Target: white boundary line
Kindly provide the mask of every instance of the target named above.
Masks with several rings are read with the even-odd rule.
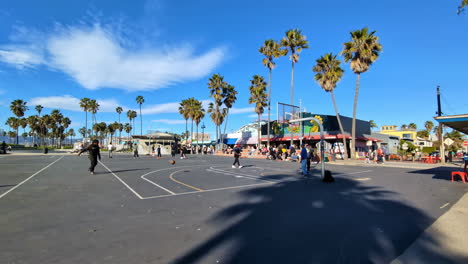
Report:
[[[143,197],[139,194],[126,183],[119,177],[113,172],[104,164],[100,161],[98,162],[105,168],[116,178],[125,186],[136,195],[139,199],[143,199]]]
[[[43,171],[51,166],[55,163],[62,159],[65,156],[61,156],[61,157],[51,163],[45,167],[41,169],[26,179],[21,182],[4,193],[0,195],[0,199],[7,195],[7,194],[11,192],[29,180]]]
[[[234,172],[228,171],[223,170],[214,168],[215,167],[210,167],[209,171],[207,168],[207,171],[215,172],[224,174],[228,175],[237,176],[241,176],[245,178],[248,178],[253,179],[270,183],[275,183],[278,181],[271,181],[262,179],[259,177],[251,175]]]
[[[161,198],[166,197],[183,195],[192,194],[197,194],[202,193],[215,191],[232,189],[249,187],[254,186],[270,184],[276,184],[274,183],[256,183],[258,184],[253,184],[237,186],[234,186],[222,188],[212,189],[201,191],[186,192],[182,193],[178,193],[171,195],[165,195],[155,196],[145,197],[142,199],[150,199]]]
[[[176,193],[169,190],[163,187],[148,179],[142,177],[144,176],[141,176],[141,177],[142,179],[154,185],[167,192],[171,194],[171,195],[175,195]]]

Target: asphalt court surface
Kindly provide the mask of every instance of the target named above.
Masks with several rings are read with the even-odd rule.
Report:
[[[232,158],[209,156],[190,156],[171,165],[167,156],[159,160],[145,155],[134,160],[130,155],[118,154],[111,160],[103,153],[102,164],[98,164],[95,176],[87,172],[89,161],[86,156],[0,156],[0,227],[1,241],[0,263],[338,263],[386,263],[399,255],[419,234],[452,206],[468,189],[463,183],[450,183],[449,168],[426,169],[428,170],[361,166],[335,166],[326,164],[336,178],[334,184],[324,184],[319,180],[320,167],[313,166],[312,178],[306,180],[301,177],[298,163],[293,163],[241,158],[242,169],[231,168]]]

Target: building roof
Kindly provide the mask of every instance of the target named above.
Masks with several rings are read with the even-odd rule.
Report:
[[[468,134],[468,114],[463,114],[461,115],[440,116],[435,117],[433,118],[437,121],[441,124],[442,124],[456,130],[466,134]]]

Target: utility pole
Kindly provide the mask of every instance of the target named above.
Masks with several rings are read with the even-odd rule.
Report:
[[[443,124],[441,123],[439,123],[438,133],[439,133],[440,152],[441,163],[445,163],[445,149],[443,137]],[[441,116],[442,115],[440,97],[440,86],[437,86],[437,100],[438,110],[436,114],[439,116]]]

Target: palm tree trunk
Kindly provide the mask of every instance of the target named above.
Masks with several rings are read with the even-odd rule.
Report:
[[[221,133],[221,137],[220,141],[223,142],[224,140],[224,136],[226,133],[227,126],[229,114],[229,109],[231,108],[227,108],[227,112],[226,117],[224,131],[222,135]]]
[[[359,92],[360,84],[360,75],[358,72],[356,79],[356,83],[355,94],[353,110],[352,128],[351,155],[351,159],[354,160],[356,159],[356,119],[357,105]]]
[[[87,128],[87,123],[88,125],[87,120],[87,111],[85,111],[86,116],[85,125],[86,128],[84,138],[86,138],[86,134],[88,129]],[[83,140],[84,142],[84,139]]]
[[[19,133],[18,135],[19,131],[19,126],[16,130],[16,143],[18,146],[19,142]]]
[[[142,120],[141,107],[141,103],[140,105],[140,117],[141,127],[140,136],[142,136]]]
[[[292,65],[291,80],[290,97],[290,104],[293,105],[294,105],[294,61],[292,61]],[[291,147],[293,144],[293,134],[292,130],[290,130],[290,134],[291,138],[290,143]]]
[[[193,120],[192,118],[191,125],[191,135],[190,133],[191,139],[191,145],[193,145]]]
[[[330,92],[332,99],[335,110],[336,115],[339,126],[339,128],[343,138],[342,138],[344,149],[344,153],[343,158],[346,159],[348,158],[347,154],[346,145],[346,140],[340,117],[336,103],[335,97],[333,91],[334,90],[330,91]]]
[[[258,138],[257,147],[257,152],[260,148],[261,138],[261,130],[260,123],[261,125],[260,118],[261,114],[258,114],[258,129],[257,134]]]
[[[118,140],[120,145],[121,137],[121,130],[119,129],[119,139]],[[119,128],[120,128],[121,125],[120,114],[119,112],[119,125],[120,123]]]
[[[186,138],[186,143],[188,141],[188,137],[187,133],[188,129],[188,118],[184,120],[186,120],[186,128],[184,132],[186,135],[185,140]]]
[[[270,118],[271,94],[271,89],[272,75],[272,71],[273,70],[269,69],[269,80],[268,84],[269,88],[268,95],[268,115],[267,132],[268,136],[267,137],[267,147],[269,150],[270,146]]]
[[[196,135],[197,147],[199,144],[199,138],[198,129],[199,123],[196,123],[196,129],[197,137]]]

